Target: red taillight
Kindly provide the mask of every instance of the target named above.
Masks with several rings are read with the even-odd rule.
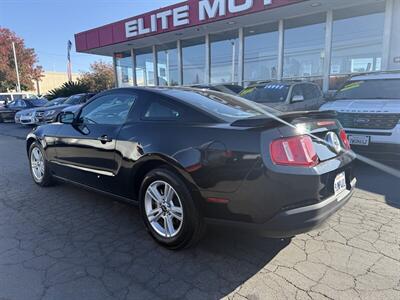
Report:
[[[292,166],[311,167],[317,165],[319,161],[318,156],[316,152],[311,138],[307,135],[306,135],[292,137],[279,139],[272,142],[270,146],[270,153],[273,163],[280,165]]]
[[[340,139],[341,139],[345,149],[348,150],[352,149],[351,148],[350,143],[348,139],[347,135],[344,129],[341,129],[340,132]]]

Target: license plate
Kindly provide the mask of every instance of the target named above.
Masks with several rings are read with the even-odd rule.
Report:
[[[369,136],[357,135],[350,135],[349,137],[349,141],[351,145],[357,145],[364,146],[368,146],[370,142],[370,138]]]
[[[347,187],[346,182],[345,172],[341,172],[343,173],[338,174],[335,179],[334,184],[334,189],[335,195],[337,195],[344,191]]]

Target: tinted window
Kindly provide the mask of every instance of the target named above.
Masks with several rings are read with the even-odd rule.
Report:
[[[335,99],[339,100],[344,99],[400,99],[400,79],[388,79],[384,80],[382,79],[380,80],[351,81],[344,85],[344,87],[339,90],[335,97]]]
[[[198,108],[218,118],[228,121],[232,121],[243,118],[252,117],[263,114],[257,110],[257,105],[239,97],[222,93],[206,90],[202,91],[198,90],[185,90],[173,90],[164,92],[167,94],[177,98],[182,101]]]
[[[33,99],[30,101],[33,106],[45,106],[48,102],[47,100],[39,99]]]
[[[153,101],[148,107],[143,116],[143,119],[160,120],[176,120],[181,119],[182,115],[178,110],[178,109],[171,105],[157,101]]]
[[[301,86],[303,91],[304,99],[305,100],[311,100],[315,98],[316,98],[315,93],[314,86],[309,84],[304,84],[302,85]]]
[[[290,87],[289,85],[281,84],[275,84],[271,83],[264,86],[257,87],[250,91],[245,91],[240,94],[246,99],[261,103],[274,103],[285,102],[289,91]]]
[[[291,95],[292,100],[295,96],[301,96],[305,98],[303,89],[302,85],[298,84],[294,86],[292,92],[292,97]]]
[[[115,125],[122,125],[126,120],[130,110],[135,101],[136,97],[134,95],[126,94],[111,94],[109,95],[105,95],[95,99],[83,108],[80,115],[80,121],[86,124],[92,124]]]

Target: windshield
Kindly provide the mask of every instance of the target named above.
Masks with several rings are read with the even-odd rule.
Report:
[[[372,100],[375,99],[400,99],[400,79],[379,79],[375,80],[370,80],[350,81],[343,86],[337,93],[334,98],[335,100],[358,99]]]
[[[82,99],[83,95],[75,95],[70,97],[63,103],[66,104],[71,105],[75,105],[79,104],[81,99]]]
[[[33,106],[45,106],[48,102],[47,100],[41,99],[33,99],[29,101],[31,102]]]
[[[244,99],[223,93],[207,90],[192,90],[188,91],[182,90],[178,91],[173,90],[166,92],[169,94],[198,108],[226,121],[231,122],[238,119],[256,117],[263,114],[254,108]]]
[[[64,101],[65,103],[66,98],[59,98],[52,100],[48,102],[45,106],[46,107],[54,106],[62,104]]]
[[[240,97],[241,96],[246,99],[260,103],[274,103],[285,102],[287,98],[289,92],[290,86],[285,84],[276,84],[272,83],[266,85],[247,88],[240,93]]]

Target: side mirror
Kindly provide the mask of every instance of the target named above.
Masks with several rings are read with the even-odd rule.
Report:
[[[66,124],[73,124],[75,120],[75,116],[74,113],[70,112],[62,112],[60,115],[59,119],[61,123]]]
[[[303,102],[304,100],[304,96],[302,95],[295,95],[292,97],[292,101],[293,103],[296,102]]]

